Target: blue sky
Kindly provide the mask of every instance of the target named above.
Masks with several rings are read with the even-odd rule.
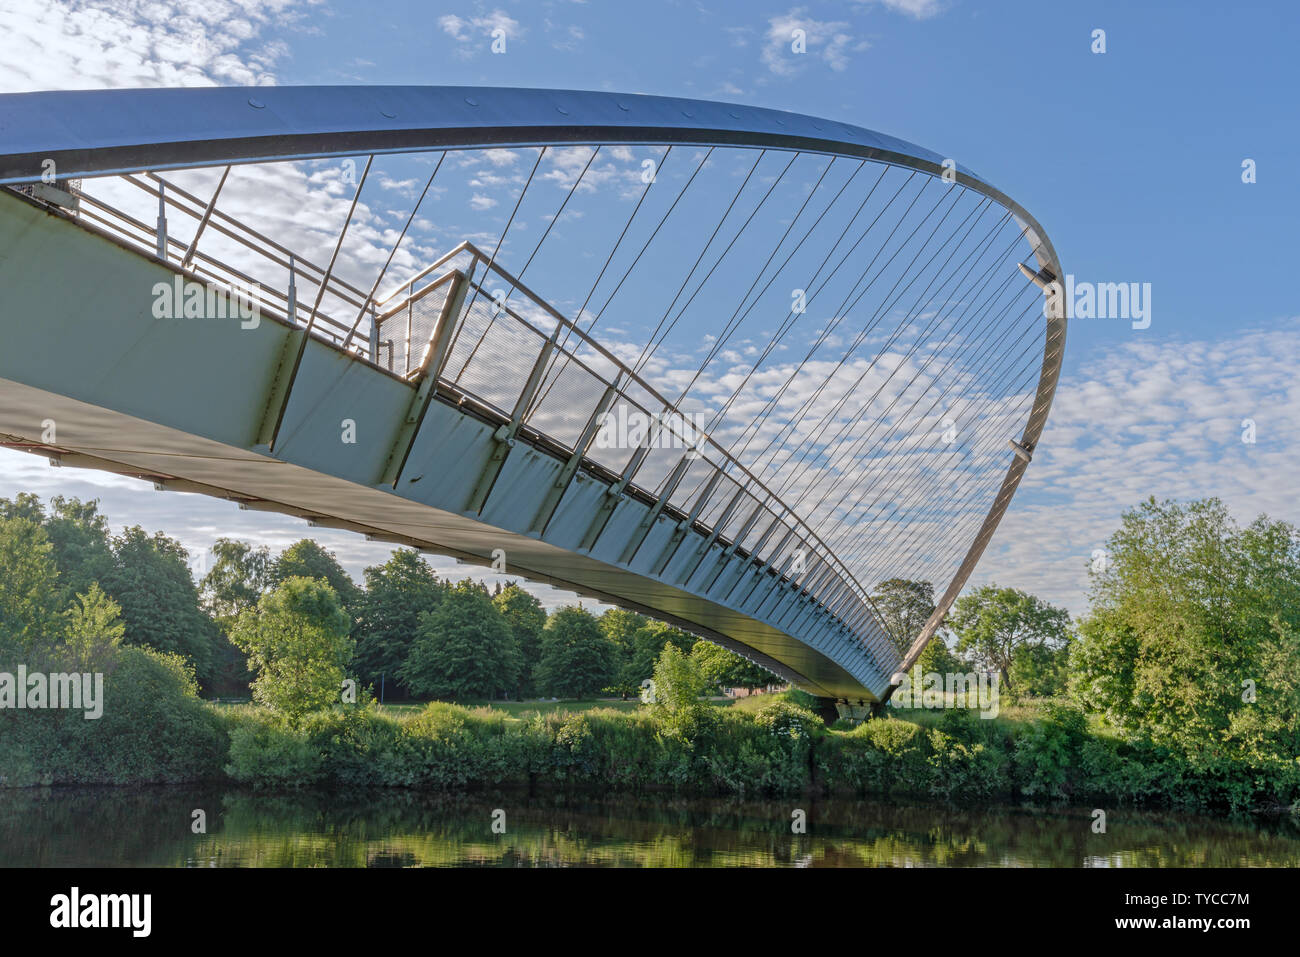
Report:
[[[970,167],[1023,204],[1046,228],[1067,271],[1083,281],[1151,283],[1152,322],[1145,330],[1115,319],[1072,322],[1057,405],[1024,484],[974,579],[1021,586],[1082,613],[1087,563],[1126,507],[1145,497],[1221,495],[1244,521],[1261,512],[1300,521],[1291,487],[1300,465],[1300,307],[1293,282],[1300,195],[1292,168],[1300,151],[1295,111],[1300,69],[1291,46],[1300,17],[1294,4],[1043,3],[895,0],[825,4],[528,2],[366,4],[347,2],[68,3],[0,0],[0,13],[16,28],[0,41],[0,91],[184,84],[470,84],[612,90],[729,100],[841,119],[914,141]],[[0,452],[0,496],[23,490],[101,497],[113,523],[162,528],[197,551],[221,534],[284,544],[306,533],[301,522],[235,511],[228,504],[161,495],[128,480],[48,469],[40,459]],[[320,535],[356,575],[386,551],[339,532]],[[789,53],[790,30],[806,30],[808,53]],[[491,31],[505,30],[507,51],[493,55]],[[1256,443],[1240,441],[1245,418],[1256,421]],[[1241,182],[1245,159],[1255,160],[1257,183]],[[1097,29],[1105,31],[1105,53],[1092,52]]]

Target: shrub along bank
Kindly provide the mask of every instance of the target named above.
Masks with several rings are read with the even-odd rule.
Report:
[[[1031,717],[986,721],[961,710],[911,719],[889,715],[848,730],[830,730],[792,694],[755,711],[701,705],[676,712],[650,707],[631,713],[602,708],[577,714],[556,712],[521,721],[498,710],[433,703],[417,712],[394,718],[369,705],[312,712],[295,726],[260,707],[217,708],[194,698],[182,672],[169,669],[167,661],[142,652],[123,656],[119,688],[138,704],[131,722],[109,723],[126,708],[109,708],[101,721],[85,721],[80,714],[27,712],[0,716],[0,777],[5,785],[173,783],[222,779],[259,788],[397,787],[451,790],[517,785],[755,796],[814,792],[847,795],[936,798],[965,804],[1024,799],[1036,803],[1103,802],[1199,809],[1222,807],[1261,810],[1293,805],[1299,797],[1294,780],[1255,767],[1199,771],[1173,751],[1102,735],[1072,706],[1047,703]]]

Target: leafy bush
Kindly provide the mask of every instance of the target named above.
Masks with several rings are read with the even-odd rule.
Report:
[[[219,715],[198,698],[192,669],[178,656],[146,648],[122,647],[114,650],[111,673],[106,673],[103,682],[103,710],[100,718],[87,721],[82,710],[0,710],[0,784],[11,786],[66,784],[126,784],[171,783],[220,778],[226,749],[226,732]]]
[[[260,788],[296,788],[312,785],[322,780],[326,772],[324,756],[302,728],[296,728],[278,720],[257,721],[237,724],[230,733],[229,761],[225,771],[236,781]]]
[[[824,726],[820,718],[811,711],[788,701],[777,701],[760,710],[754,717],[758,726],[780,739],[793,742],[806,742],[824,733]]]
[[[1087,718],[1079,708],[1068,705],[1048,703],[1043,706],[1041,719],[1029,723],[1016,739],[1014,749],[1016,780],[1020,791],[1027,796],[1057,800],[1072,797],[1079,787],[1078,772],[1080,752],[1087,734]]]

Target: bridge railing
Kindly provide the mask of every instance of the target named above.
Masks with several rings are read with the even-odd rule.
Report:
[[[367,353],[369,344],[355,336],[362,312],[368,310],[371,296],[313,261],[305,258],[190,192],[152,172],[90,179],[87,184],[120,183],[136,188],[158,204],[159,214],[151,223],[108,201],[76,180],[70,183],[77,207],[60,211],[84,226],[105,233],[117,241],[153,255],[204,283],[214,283],[251,301],[261,311],[293,322],[304,320],[319,297],[323,306],[316,309],[312,330],[355,353]],[[223,237],[248,252],[239,266],[213,255],[198,240],[204,235]],[[15,191],[41,199],[30,187],[15,187]],[[281,276],[289,276],[297,294],[291,303],[289,284]]]

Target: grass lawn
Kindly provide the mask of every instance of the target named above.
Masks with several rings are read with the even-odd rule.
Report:
[[[512,718],[526,720],[538,714],[563,713],[574,713],[603,708],[633,713],[643,706],[637,698],[624,701],[617,698],[563,699],[556,701],[541,699],[522,701],[474,701],[456,702],[466,707],[487,707],[505,712]],[[720,697],[705,699],[717,707],[733,707],[749,711],[756,711],[777,699],[778,695],[758,695],[735,699]],[[400,717],[416,713],[424,709],[428,702],[391,702],[378,707],[380,711],[392,717]],[[253,707],[247,700],[227,699],[211,702],[221,707]]]
[[[495,701],[457,702],[469,707],[488,707],[505,712],[513,718],[526,719],[540,713],[566,712],[571,713],[601,708],[610,708],[622,711],[635,711],[641,706],[638,700],[622,701],[616,698],[608,699],[568,700],[551,701],[547,699],[524,701]],[[426,702],[391,703],[381,706],[382,711],[397,716],[417,712],[425,708]]]
[[[1068,703],[1066,699],[1034,698],[1026,697],[1013,702],[1003,698],[996,718],[990,719],[1005,730],[1035,721],[1042,717],[1044,705],[1057,699],[1061,703]],[[929,728],[938,727],[947,709],[901,708],[890,706],[884,709],[884,716],[897,718]],[[1090,730],[1095,734],[1107,737],[1119,737],[1118,731],[1104,724],[1100,716],[1092,715],[1088,722]],[[951,700],[951,695],[945,695],[946,699]]]
[[[604,708],[627,712],[635,712],[643,706],[636,698],[624,701],[617,698],[581,699],[565,699],[554,701],[542,699],[523,701],[493,701],[459,702],[468,707],[488,707],[506,712],[509,716],[523,720],[540,713],[575,713],[600,708]],[[707,700],[719,707],[741,707],[752,711],[771,701],[774,696],[756,696],[750,699],[713,698]],[[381,710],[395,716],[416,712],[426,707],[424,702],[392,703],[381,706]]]

